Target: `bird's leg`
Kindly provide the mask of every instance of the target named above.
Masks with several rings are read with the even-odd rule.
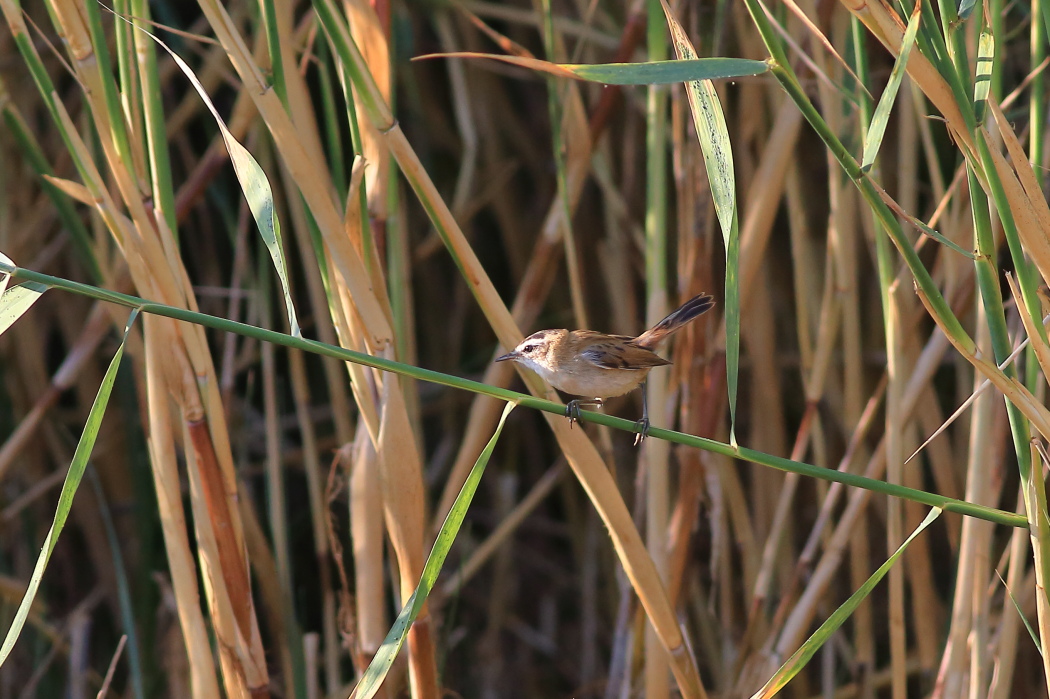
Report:
[[[647,411],[647,377],[642,383],[643,411],[643,417],[635,423],[637,434],[636,433],[635,446],[640,445],[648,435],[650,424]]]
[[[587,406],[601,408],[604,404],[602,398],[595,398],[591,399],[573,399],[566,404],[565,414],[569,421],[571,429],[574,422],[578,421],[580,417],[580,406]]]

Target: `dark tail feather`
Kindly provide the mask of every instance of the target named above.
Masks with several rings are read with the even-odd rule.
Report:
[[[714,299],[709,295],[703,294],[694,297],[681,306],[635,340],[635,344],[645,348],[651,349],[656,347],[669,336],[714,306]]]

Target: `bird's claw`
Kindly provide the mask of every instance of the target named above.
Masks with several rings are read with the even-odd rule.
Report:
[[[648,436],[650,426],[650,422],[646,416],[635,422],[636,436],[634,443],[636,446],[640,445]]]
[[[579,400],[571,400],[566,405],[565,416],[568,418],[571,430],[574,423],[578,421],[580,416]]]
[[[603,399],[597,398],[584,400],[578,399],[570,400],[566,405],[565,416],[569,419],[570,429],[575,422],[580,420],[581,414],[580,405],[587,405],[600,409],[604,404]]]

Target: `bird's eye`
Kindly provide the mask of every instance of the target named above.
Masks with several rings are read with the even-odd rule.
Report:
[[[530,344],[525,346],[521,350],[523,354],[530,354],[534,352],[539,346],[538,344]]]

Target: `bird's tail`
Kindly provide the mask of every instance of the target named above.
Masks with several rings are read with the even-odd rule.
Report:
[[[654,349],[672,334],[714,306],[713,296],[702,294],[692,298],[644,333],[635,339],[635,344],[648,349]]]

